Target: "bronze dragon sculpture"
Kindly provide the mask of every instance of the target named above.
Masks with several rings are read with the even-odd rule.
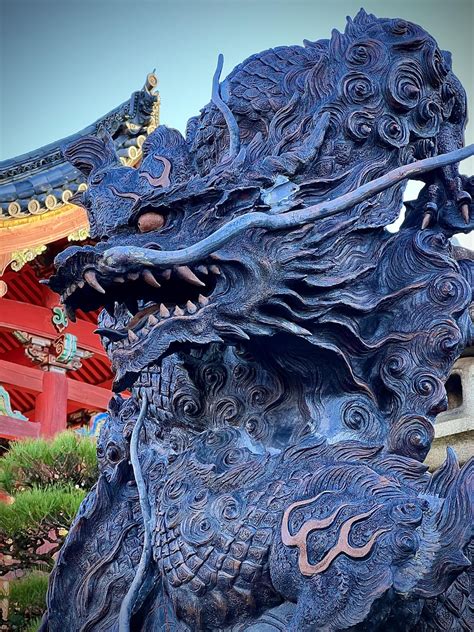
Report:
[[[474,335],[468,308],[472,301],[474,266],[471,254],[452,245],[450,236],[473,228],[472,180],[459,174],[457,162],[474,152],[462,146],[467,107],[464,90],[452,71],[450,58],[421,27],[403,20],[379,19],[362,11],[331,39],[268,50],[248,58],[221,83],[222,57],[213,80],[211,102],[188,124],[186,137],[162,125],[144,142],[142,163],[136,168],[122,166],[107,134],[83,138],[65,149],[65,157],[87,176],[88,188],[79,201],[88,211],[94,245],[69,248],[59,255],[49,285],[60,294],[71,319],[75,311],[102,308],[98,330],[115,372],[114,391],[131,390],[129,400],[115,394],[97,446],[101,476],[79,511],[52,574],[42,631],[189,631],[430,631],[470,629],[467,582],[472,521],[472,462],[460,468],[453,452],[433,475],[423,463],[434,437],[433,421],[447,404],[444,384],[454,362]],[[403,189],[409,176],[425,183],[417,201],[407,204],[406,219],[398,233],[385,230],[401,214]]]

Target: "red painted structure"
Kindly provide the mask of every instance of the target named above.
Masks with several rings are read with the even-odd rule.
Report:
[[[65,370],[52,365],[39,365],[28,356],[26,346],[15,336],[15,332],[22,332],[36,336],[43,340],[53,342],[61,334],[53,322],[53,308],[59,306],[58,297],[45,287],[39,284],[39,280],[29,263],[18,272],[7,272],[3,278],[7,283],[8,289],[5,296],[0,299],[0,383],[8,392],[12,409],[27,417],[28,421],[11,416],[0,415],[0,437],[11,440],[26,437],[51,436],[67,427],[73,415],[82,411],[88,414],[105,410],[111,394],[111,373],[108,360],[97,336],[94,332],[96,326],[96,314],[86,314],[79,312],[76,323],[69,323],[64,332],[77,337],[77,347],[91,355],[82,360],[82,366],[76,370]]]
[[[110,397],[112,376],[107,358],[95,331],[97,315],[77,312],[77,323],[68,323],[60,309],[58,297],[38,282],[49,276],[55,255],[74,241],[84,241],[89,233],[86,212],[74,203],[74,195],[86,189],[85,177],[64,159],[60,149],[80,137],[105,130],[110,134],[122,164],[133,167],[141,163],[143,142],[159,123],[159,93],[155,90],[158,78],[150,72],[142,89],[133,93],[129,99],[84,129],[69,137],[0,163],[0,448],[3,441],[26,437],[51,436],[69,426],[86,424],[93,413],[105,410]]]

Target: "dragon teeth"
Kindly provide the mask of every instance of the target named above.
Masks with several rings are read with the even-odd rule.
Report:
[[[142,276],[146,283],[155,288],[160,288],[161,286],[159,282],[156,279],[153,274],[150,270],[146,269],[142,271]]]
[[[174,316],[184,316],[185,312],[178,306],[175,307]]]
[[[214,265],[209,266],[209,270],[214,274],[219,275],[221,274],[220,268],[217,266],[213,264]]]
[[[186,304],[186,308],[189,313],[192,314],[196,313],[197,309],[196,305],[189,300],[188,300]]]
[[[90,269],[85,271],[83,276],[85,281],[94,289],[100,293],[105,294],[106,292],[97,279],[96,271]]]
[[[139,339],[138,337],[133,330],[130,329],[128,332],[128,338],[131,343],[135,342]]]
[[[205,285],[192,271],[188,266],[177,266],[175,269],[177,276],[193,285],[204,287]]]
[[[166,306],[164,304],[160,304],[159,312],[161,317],[164,318],[168,318],[170,315],[170,313]]]
[[[200,294],[199,293],[198,300],[198,301],[201,306],[206,306],[208,303],[209,305],[209,299],[206,297]]]
[[[148,326],[153,327],[160,321],[152,314],[148,317],[148,318],[147,322]]]

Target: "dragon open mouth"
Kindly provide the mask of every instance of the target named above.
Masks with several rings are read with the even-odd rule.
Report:
[[[221,267],[211,257],[204,262],[191,266],[179,265],[162,268],[146,268],[139,270],[105,270],[100,264],[101,259],[94,248],[88,251],[88,260],[84,261],[85,251],[74,252],[68,259],[68,268],[72,273],[67,281],[63,278],[53,279],[51,284],[55,289],[61,284],[61,298],[70,317],[74,318],[76,308],[91,310],[104,307],[99,317],[99,328],[95,331],[101,336],[104,347],[114,366],[133,364],[146,355],[152,341],[157,337],[166,338],[166,333],[175,328],[197,326],[203,311],[211,308],[217,297],[225,292],[228,284],[227,278]]]
[[[122,288],[119,280],[115,295],[108,287],[107,294],[115,300],[113,308],[108,307],[101,319],[100,327],[96,332],[120,349],[135,345],[145,338],[151,331],[160,327],[165,320],[191,317],[210,304],[222,273],[220,267],[214,264],[208,265],[201,264],[193,269],[187,266],[178,266],[153,274],[147,269],[140,274],[133,272],[127,275],[128,282],[126,288]]]

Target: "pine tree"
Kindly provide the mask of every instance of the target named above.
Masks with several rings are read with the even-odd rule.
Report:
[[[44,609],[48,575],[54,564],[54,560],[67,534],[70,525],[84,497],[97,478],[96,446],[94,440],[66,431],[49,441],[43,439],[15,442],[0,458],[0,577],[14,573],[16,578],[9,583],[8,600],[8,620],[1,625],[0,629],[27,632],[37,629]]]

